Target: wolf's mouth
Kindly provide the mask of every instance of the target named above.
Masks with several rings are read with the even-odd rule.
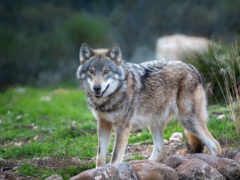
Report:
[[[97,93],[95,93],[95,97],[99,98],[103,96],[103,95],[109,87],[111,85],[108,84],[105,89],[101,92]]]

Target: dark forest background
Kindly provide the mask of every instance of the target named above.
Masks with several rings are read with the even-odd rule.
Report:
[[[240,0],[177,0],[171,1],[157,0],[76,0],[2,0],[0,2],[0,88],[6,87],[10,85],[21,84],[47,85],[71,81],[75,80],[75,72],[78,65],[78,51],[81,43],[86,42],[95,47],[108,47],[116,44],[120,46],[123,52],[124,58],[128,61],[138,62],[154,58],[155,43],[158,37],[176,33],[206,37],[210,39],[219,40],[228,43],[238,39],[240,32]]]

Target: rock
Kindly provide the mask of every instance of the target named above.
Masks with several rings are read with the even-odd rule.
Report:
[[[53,175],[45,179],[46,180],[63,180],[63,179],[60,175],[56,174],[54,175]]]
[[[81,164],[81,160],[79,158],[75,157],[74,157],[71,159],[74,164]]]
[[[172,141],[182,142],[183,136],[183,134],[179,132],[176,132],[172,134],[169,140]]]
[[[0,176],[0,180],[12,180],[16,180],[16,179],[15,175],[10,173],[6,173],[6,175],[4,172],[3,176]],[[0,175],[2,175],[1,172]],[[1,179],[1,178],[2,178],[3,179]]]
[[[178,178],[177,172],[173,169],[161,163],[159,163],[152,161],[146,160],[142,160],[140,161],[134,161],[130,162],[131,165],[137,176],[139,180],[166,180],[164,179],[171,180],[177,180]]]
[[[15,142],[14,145],[18,147],[22,146],[23,144],[23,142]]]
[[[7,164],[7,160],[6,160],[2,158],[0,158],[0,168],[6,165]]]
[[[171,180],[177,180],[178,178],[177,174],[175,170],[163,164],[147,160],[137,160],[135,161],[127,162],[114,165],[111,166],[109,165],[95,169],[88,170],[81,173],[76,176],[73,177],[69,180],[110,180],[114,179],[121,180],[162,180],[166,179]]]
[[[170,142],[168,140],[164,139],[164,144],[168,144]]]
[[[42,101],[48,102],[52,100],[53,99],[49,96],[43,96],[39,99]]]
[[[179,177],[180,180],[224,180],[225,178],[214,168],[209,165],[205,162],[199,159],[190,159],[186,161],[185,161],[180,165],[178,166],[176,170],[177,170]]]
[[[226,115],[222,114],[218,116],[217,115],[217,119],[221,119],[221,120],[225,118],[225,116]]]
[[[225,158],[222,158],[206,154],[200,153],[198,154],[192,154],[187,156],[187,157],[192,158],[197,158],[204,161],[210,165],[211,166],[215,168],[224,176],[229,180],[240,179],[240,164],[233,160]]]
[[[229,149],[225,151],[223,155],[223,157],[227,158],[232,159],[235,157],[238,152],[240,152],[240,151],[231,149]]]
[[[201,153],[196,154],[178,155],[174,155],[167,158],[164,162],[165,164],[147,160],[139,160],[133,161],[112,165],[113,166],[108,165],[95,169],[88,170],[83,172],[78,175],[71,178],[71,180],[110,180],[114,179],[123,180],[162,180],[166,179],[171,180],[179,179],[188,180],[226,180],[224,179],[233,180],[240,179],[240,164],[236,161],[240,161],[240,152],[232,152],[227,155],[234,159],[223,158]]]
[[[238,161],[236,162],[240,163],[240,152],[239,152],[234,156],[233,160]]]
[[[225,152],[224,153],[224,157],[226,157],[234,160],[238,162],[239,164],[240,162],[240,151],[238,150],[230,150],[232,149],[228,150]]]
[[[128,163],[120,163],[122,164],[112,165],[113,166],[108,165],[103,167],[100,167],[96,169],[91,169],[83,172],[71,178],[70,180],[113,180],[111,179],[125,180],[129,179],[130,180],[137,180],[137,176],[136,175],[132,169],[131,165]]]
[[[21,94],[25,93],[26,89],[25,91],[25,88],[16,88],[15,90],[16,92]]]
[[[183,156],[178,155],[174,155],[172,156],[171,156],[164,161],[165,164],[173,168],[176,168],[183,163],[183,162],[189,160]]]

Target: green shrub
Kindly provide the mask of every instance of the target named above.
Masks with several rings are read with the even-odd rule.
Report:
[[[92,45],[100,45],[102,46],[107,43],[109,39],[108,32],[108,26],[106,22],[105,23],[103,19],[89,17],[89,16],[77,14],[78,15],[73,16],[66,24],[66,29],[71,39],[75,45],[80,46],[81,43],[86,42]]]
[[[213,93],[211,97],[209,97],[211,102],[228,102],[228,96],[229,92],[233,97],[236,97],[236,92],[235,90],[236,86],[239,86],[240,78],[240,42],[236,42],[229,46],[225,45],[221,43],[216,43],[212,45],[206,53],[200,54],[196,54],[193,56],[185,58],[185,61],[189,63],[194,65],[200,72],[204,78],[205,84],[210,83]]]

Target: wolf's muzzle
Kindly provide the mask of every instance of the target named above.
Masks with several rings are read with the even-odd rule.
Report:
[[[95,93],[96,96],[101,96],[101,86],[99,85],[94,85],[93,89]]]
[[[93,87],[94,93],[95,91],[95,96],[99,98],[100,97],[102,97],[104,93],[105,93],[109,86],[109,83],[106,88],[102,91],[100,90],[102,90],[100,85],[96,85]]]

